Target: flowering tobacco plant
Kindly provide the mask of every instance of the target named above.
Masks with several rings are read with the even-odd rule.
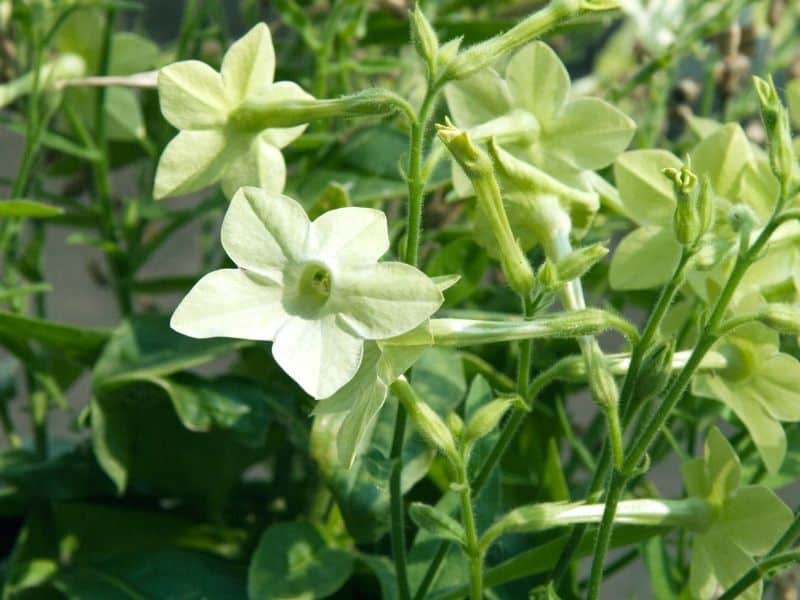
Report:
[[[6,543],[0,576],[4,598],[380,598],[396,600],[637,597],[711,599],[791,594],[785,571],[800,559],[796,483],[800,473],[800,80],[796,63],[800,5],[768,0],[553,0],[534,9],[526,2],[283,0],[274,3],[0,0],[0,102],[5,156],[0,207],[0,429],[0,508]]]

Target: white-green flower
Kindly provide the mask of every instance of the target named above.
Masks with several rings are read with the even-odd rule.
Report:
[[[167,146],[159,161],[155,182],[154,198],[190,193],[221,180],[224,193],[230,198],[241,186],[256,185],[280,194],[285,185],[286,167],[281,150],[302,134],[306,125],[287,128],[256,129],[231,117],[243,104],[313,99],[294,82],[282,81],[274,82],[275,56],[269,28],[261,22],[230,47],[223,59],[220,73],[198,60],[181,61],[162,68],[159,73],[158,87],[162,113],[169,122],[181,131]]]
[[[598,98],[588,97],[569,99],[570,79],[566,68],[552,49],[542,42],[535,42],[522,48],[510,60],[505,70],[505,78],[492,68],[485,69],[468,78],[447,84],[445,91],[451,118],[459,128],[467,130],[473,139],[480,141],[492,137],[514,156],[539,168],[573,187],[586,188],[581,173],[606,167],[628,146],[635,130],[635,124],[630,118],[610,104]],[[456,168],[454,172],[454,185],[461,196],[470,194],[469,182]]]
[[[362,361],[364,340],[381,340],[409,331],[434,314],[444,299],[435,283],[415,267],[397,262],[378,263],[378,259],[390,248],[385,214],[375,209],[352,207],[331,210],[310,223],[302,206],[291,198],[262,189],[244,187],[234,195],[223,222],[221,238],[224,249],[238,268],[217,270],[201,278],[174,312],[170,326],[184,334],[196,338],[223,337],[274,341],[272,351],[276,362],[308,393],[316,398],[327,398],[352,379]]]
[[[721,589],[727,589],[756,564],[752,557],[767,553],[792,522],[792,512],[769,488],[759,485],[740,486],[741,472],[740,462],[732,447],[718,429],[712,428],[706,437],[704,458],[695,458],[683,464],[682,471],[688,494],[705,500],[712,508],[714,519],[708,528],[694,533],[689,585],[692,597],[705,600],[717,597]],[[758,580],[739,597],[749,600],[759,600],[762,596],[762,581]]]

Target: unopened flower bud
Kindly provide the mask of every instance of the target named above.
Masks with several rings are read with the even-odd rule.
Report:
[[[492,401],[479,408],[468,422],[464,435],[464,439],[467,444],[482,438],[493,431],[497,427],[504,416],[512,405],[511,399],[507,398],[500,398]]]
[[[666,168],[661,171],[673,184],[673,188],[676,199],[676,207],[673,221],[674,231],[679,242],[685,246],[691,246],[696,242],[700,234],[700,220],[697,210],[695,192],[697,181],[697,176],[691,169],[690,163],[687,156],[687,163],[679,169],[671,168]]]
[[[456,412],[452,411],[447,414],[446,419],[446,423],[454,437],[459,438],[461,437],[464,429],[464,423],[460,416]]]
[[[418,4],[414,10],[410,12],[410,18],[412,37],[417,52],[427,65],[429,77],[433,77],[435,73],[436,67],[437,56],[439,49],[439,43],[438,38],[433,28]]]
[[[618,403],[619,395],[618,387],[615,379],[611,373],[602,365],[600,360],[595,357],[591,362],[589,378],[593,399],[600,407],[606,410],[615,408]]]
[[[653,396],[662,391],[668,382],[672,372],[672,360],[674,352],[673,344],[666,342],[662,342],[649,350],[643,360],[636,382],[634,397],[640,401]]]
[[[535,277],[531,266],[513,234],[504,206],[499,186],[495,177],[492,162],[487,153],[475,145],[467,132],[458,130],[448,119],[445,125],[437,125],[438,136],[462,168],[472,183],[480,209],[487,220],[499,248],[499,253],[504,273],[512,289],[525,298],[529,297],[534,287]]]
[[[551,292],[558,290],[564,283],[560,279],[555,265],[548,259],[546,259],[537,272],[537,280],[544,290]]]
[[[744,251],[749,247],[750,235],[754,228],[758,226],[759,222],[759,218],[751,208],[744,204],[734,204],[729,210],[727,216],[730,226],[739,236],[741,246],[739,251]]]
[[[426,403],[419,398],[405,378],[401,377],[392,384],[392,390],[401,401],[416,428],[431,445],[444,454],[452,464],[458,464],[460,456],[457,450],[454,438],[449,428],[442,418]]]
[[[588,246],[576,249],[557,263],[557,269],[558,277],[563,281],[570,281],[581,277],[608,254],[609,249],[599,242]]]
[[[783,188],[787,189],[791,183],[795,170],[797,161],[792,140],[789,113],[779,98],[771,76],[766,80],[754,76],[755,87],[760,103],[762,120],[768,137],[768,150],[771,169]]]

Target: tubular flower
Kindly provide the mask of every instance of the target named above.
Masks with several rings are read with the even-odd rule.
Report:
[[[319,399],[332,395],[353,378],[362,361],[364,341],[385,339],[411,330],[431,316],[444,300],[436,284],[412,265],[377,260],[390,248],[385,214],[378,210],[354,207],[331,210],[311,223],[300,204],[288,197],[248,186],[236,192],[222,224],[222,246],[238,268],[217,270],[203,277],[190,291],[173,314],[171,325],[178,332],[195,338],[224,337],[273,341],[272,352],[276,361],[308,394]]]
[[[237,118],[239,108],[248,104],[281,102],[314,99],[294,82],[282,81],[274,82],[275,56],[269,28],[261,22],[230,47],[223,59],[220,73],[198,60],[181,61],[162,68],[159,73],[158,88],[162,113],[167,120],[181,132],[167,145],[160,159],[155,179],[154,198],[161,198],[189,193],[221,181],[224,193],[230,198],[240,186],[257,185],[273,192],[282,193],[285,184],[286,167],[281,150],[302,134],[306,124],[284,128],[261,128],[245,120]]]

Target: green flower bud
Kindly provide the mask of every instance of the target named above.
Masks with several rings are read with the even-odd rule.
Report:
[[[674,231],[679,242],[685,246],[692,246],[700,236],[700,220],[696,205],[695,190],[697,182],[697,176],[691,169],[688,156],[686,163],[681,169],[665,168],[662,172],[673,184],[673,188],[676,199],[676,207],[673,220]]]
[[[608,254],[609,249],[599,242],[588,246],[577,249],[558,262],[557,267],[558,277],[563,281],[570,281],[581,277]]]
[[[456,128],[448,119],[445,125],[437,125],[438,136],[461,166],[470,180],[475,191],[479,207],[487,220],[497,242],[503,270],[511,288],[523,297],[529,297],[534,287],[535,279],[531,265],[517,242],[511,229],[502,199],[501,192],[495,177],[492,162],[488,155],[474,144],[467,133]]]
[[[445,43],[440,47],[436,57],[436,71],[437,73],[446,68],[452,62],[459,52],[460,46],[463,40],[463,36],[460,36]]]
[[[613,408],[618,404],[619,394],[618,386],[614,377],[602,364],[602,362],[596,358],[591,361],[589,377],[593,398],[600,407],[607,410]]]
[[[412,38],[417,52],[427,65],[429,77],[435,76],[437,58],[439,47],[439,43],[438,38],[433,28],[418,4],[414,10],[410,12],[410,18]]]
[[[768,150],[771,169],[784,190],[788,189],[793,177],[797,161],[793,145],[788,111],[781,102],[771,76],[766,80],[757,77],[753,77],[755,87],[760,103],[762,119],[768,139]]]
[[[759,313],[758,320],[769,327],[781,333],[789,335],[800,335],[800,306],[781,303],[776,303],[769,305]]]
[[[563,284],[559,277],[556,266],[547,258],[537,272],[537,280],[544,290],[551,292],[557,291]]]
[[[605,10],[602,6],[616,3],[612,0],[552,0],[547,6],[529,16],[506,32],[468,48],[452,60],[444,74],[444,80],[463,79],[484,68],[493,64],[507,53],[539,37],[546,32],[564,21],[578,16],[582,11]]]
[[[452,411],[447,414],[446,419],[446,423],[453,435],[457,438],[461,438],[464,428],[464,423],[460,416],[456,412]]]
[[[464,439],[465,443],[473,442],[484,437],[495,429],[512,405],[511,399],[507,398],[500,398],[492,401],[479,408],[468,422],[464,435]]]
[[[734,204],[729,210],[727,216],[730,225],[734,232],[738,233],[740,241],[740,251],[744,251],[749,247],[750,235],[754,228],[758,226],[759,222],[759,218],[749,206],[742,204]]]
[[[443,453],[448,460],[454,465],[460,464],[460,456],[457,450],[454,438],[450,430],[441,417],[426,403],[419,398],[404,377],[400,378],[392,384],[392,390],[402,403],[415,426],[422,435],[434,448]]]
[[[663,390],[670,378],[672,371],[672,361],[674,353],[674,347],[672,343],[666,342],[661,342],[647,352],[643,360],[636,382],[634,397],[639,401],[654,396]]]

